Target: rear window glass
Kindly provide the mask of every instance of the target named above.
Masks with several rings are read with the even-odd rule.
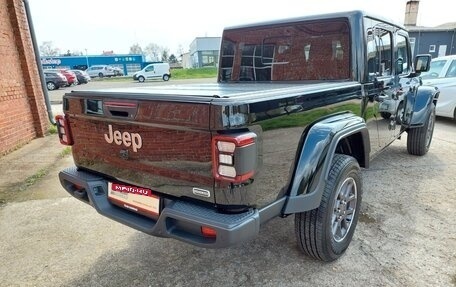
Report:
[[[333,80],[346,79],[350,77],[350,45],[349,26],[346,19],[330,19],[332,20],[304,21],[299,23],[267,25],[261,27],[232,29],[224,32],[221,48],[221,62],[220,69],[221,81],[289,81],[312,80]]]

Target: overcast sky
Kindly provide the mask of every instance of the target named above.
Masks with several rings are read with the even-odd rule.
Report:
[[[45,41],[50,41],[63,52],[68,50],[85,52],[87,48],[88,54],[100,54],[104,51],[112,50],[117,54],[128,53],[131,45],[137,43],[143,47],[151,42],[168,48],[171,53],[177,53],[180,44],[184,52],[188,50],[190,44],[195,37],[214,36],[221,36],[223,27],[255,22],[302,16],[320,13],[354,10],[364,10],[390,19],[400,24],[404,22],[405,5],[408,0],[305,0],[280,0],[276,1],[258,0],[197,0],[191,1],[187,0],[177,1],[133,0],[127,1],[99,0],[29,0],[33,21],[39,44]],[[420,0],[418,25],[427,26],[434,26],[449,22],[456,22],[456,17],[447,0]]]

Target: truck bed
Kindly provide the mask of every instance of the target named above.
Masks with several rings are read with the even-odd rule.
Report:
[[[132,88],[119,88],[91,90],[72,91],[70,95],[87,95],[108,96],[118,98],[151,99],[151,97],[158,100],[167,99],[182,100],[181,96],[185,96],[187,101],[201,101],[205,102],[204,98],[216,98],[231,99],[251,101],[262,101],[268,98],[275,97],[285,97],[318,93],[330,90],[338,91],[349,88],[360,88],[360,83],[352,81],[302,81],[298,82],[276,83],[217,83],[199,84],[169,85],[156,87],[152,86]]]
[[[72,150],[76,166],[80,169],[100,174],[115,182],[147,188],[162,196],[190,198],[220,206],[265,206],[286,190],[298,145],[305,125],[277,126],[270,121],[283,121],[287,116],[330,104],[354,99],[361,88],[358,82],[318,82],[310,81],[298,83],[224,83],[116,89],[108,89],[92,91],[74,91],[64,96],[64,108],[73,132],[74,144]],[[213,176],[212,139],[216,134],[246,130],[254,132],[257,136],[259,159],[255,183],[237,188],[243,191],[233,192],[230,184],[216,181]],[[142,137],[141,147],[126,146],[120,138],[115,145],[114,133],[133,138],[138,134]],[[326,97],[331,93],[338,97]]]

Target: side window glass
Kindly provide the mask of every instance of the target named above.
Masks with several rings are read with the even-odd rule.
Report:
[[[453,60],[448,69],[447,73],[445,77],[456,77],[456,60]]]
[[[380,76],[391,75],[392,55],[392,37],[390,32],[386,30],[379,28],[373,28],[368,29],[367,34],[367,60],[368,70],[369,76]]]
[[[410,59],[408,53],[408,46],[406,37],[402,35],[397,35],[396,39],[397,45],[397,51],[396,60],[400,58],[402,59],[403,65],[403,74],[406,74],[410,72]]]
[[[144,71],[149,72],[154,71],[154,66],[151,66],[145,69],[147,70]]]

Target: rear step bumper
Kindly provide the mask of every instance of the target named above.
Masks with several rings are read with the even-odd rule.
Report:
[[[101,214],[116,221],[153,236],[174,238],[198,246],[208,248],[222,248],[250,240],[258,235],[260,226],[259,213],[257,209],[252,209],[246,212],[238,214],[221,214],[210,208],[192,203],[179,200],[163,199],[163,207],[157,221],[121,208],[110,203],[107,198],[108,190],[108,181],[100,176],[84,171],[78,171],[76,167],[71,167],[60,172],[59,176],[62,186],[73,196],[91,205]],[[212,228],[216,231],[216,237],[204,237],[201,233],[201,226]]]

